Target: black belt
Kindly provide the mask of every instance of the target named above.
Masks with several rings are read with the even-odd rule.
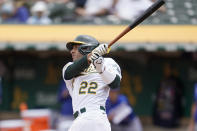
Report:
[[[79,111],[76,111],[74,114],[74,118],[76,119],[79,115]],[[85,112],[86,112],[86,108],[84,107],[85,108],[81,108],[80,111],[81,114]],[[101,106],[100,105],[100,110],[101,110],[105,111],[105,107]]]

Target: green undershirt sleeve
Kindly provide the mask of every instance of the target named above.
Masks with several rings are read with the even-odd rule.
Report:
[[[88,65],[87,55],[84,56],[80,59],[74,62],[74,63],[67,67],[67,68],[64,73],[64,78],[65,80],[69,80],[72,79],[72,78],[77,76],[83,71],[87,68],[88,68],[89,64]]]
[[[113,89],[121,87],[120,86],[120,78],[117,74],[115,78],[112,82],[112,83],[109,84],[109,87]]]

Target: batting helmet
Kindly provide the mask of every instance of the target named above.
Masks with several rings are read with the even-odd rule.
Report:
[[[73,49],[73,45],[80,45],[78,49],[81,54],[84,55],[88,54],[89,53],[99,45],[99,43],[94,37],[87,35],[80,35],[76,37],[75,40],[67,43],[66,46],[68,50],[72,50]]]

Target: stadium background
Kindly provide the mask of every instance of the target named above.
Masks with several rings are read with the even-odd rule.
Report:
[[[144,123],[152,124],[145,119],[151,119],[153,103],[159,83],[164,76],[165,72],[168,71],[170,66],[173,65],[173,70],[180,78],[184,86],[184,102],[183,100],[184,110],[183,125],[187,125],[187,121],[190,115],[190,110],[193,98],[193,86],[197,79],[196,59],[197,43],[197,18],[197,3],[193,0],[184,1],[168,0],[166,4],[167,13],[156,13],[146,20],[138,27],[129,33],[112,47],[112,52],[108,55],[119,62],[123,73],[122,92],[126,94],[138,115],[142,118]],[[56,100],[59,83],[61,79],[61,70],[65,63],[71,60],[69,53],[65,47],[65,42],[72,40],[79,34],[89,34],[94,36],[102,42],[109,42],[129,24],[128,20],[117,23],[107,18],[98,18],[94,21],[78,20],[73,22],[69,21],[62,24],[47,25],[43,26],[31,25],[10,25],[4,24],[0,25],[0,53],[1,69],[5,69],[1,84],[3,94],[0,106],[0,119],[9,119],[15,117],[19,117],[19,106],[21,102],[25,101],[29,108],[49,108],[55,110],[59,110],[59,105]],[[193,4],[192,8],[187,7],[187,1]],[[171,9],[177,14],[172,16]],[[190,13],[192,9],[194,14]],[[170,6],[170,3],[175,6]]]

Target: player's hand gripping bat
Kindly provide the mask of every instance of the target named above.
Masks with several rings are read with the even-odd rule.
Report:
[[[154,4],[149,7],[145,12],[144,10],[144,13],[140,15],[137,19],[124,30],[114,39],[109,43],[108,48],[110,49],[111,46],[126,34],[131,30],[133,29],[142,22],[153,13],[157,10],[165,3],[164,0],[157,0]]]

